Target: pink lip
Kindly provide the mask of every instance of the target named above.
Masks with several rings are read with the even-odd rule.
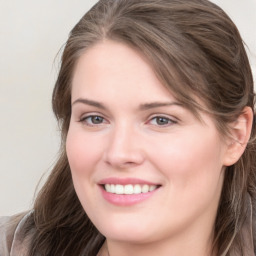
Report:
[[[139,179],[129,178],[122,179],[120,178],[109,178],[101,180],[98,184],[102,194],[103,198],[110,203],[119,206],[129,206],[140,203],[141,202],[153,196],[158,189],[155,190],[150,192],[137,194],[127,195],[123,195],[110,193],[106,191],[105,190],[102,185],[107,184],[118,184],[122,185],[133,184],[131,185],[140,184],[157,185],[159,185],[154,183]]]
[[[158,189],[155,190],[151,192],[145,193],[136,194],[128,195],[122,195],[110,193],[104,190],[105,189],[101,186],[99,186],[102,193],[104,199],[110,203],[119,206],[130,206],[141,202],[151,197]]]

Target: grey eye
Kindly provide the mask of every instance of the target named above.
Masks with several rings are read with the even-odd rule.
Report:
[[[170,123],[170,119],[163,117],[155,117],[155,121],[157,125],[166,125]]]
[[[92,116],[87,118],[91,120],[89,121],[93,124],[99,124],[103,123],[104,119],[102,117],[98,116]]]
[[[155,126],[162,127],[169,127],[169,126],[174,124],[178,122],[170,118],[163,116],[159,116],[161,115],[157,116],[156,116],[150,119],[148,123]]]
[[[103,117],[95,115],[92,115],[88,116],[81,118],[80,122],[84,123],[88,125],[99,125],[103,123],[105,123],[105,119]]]

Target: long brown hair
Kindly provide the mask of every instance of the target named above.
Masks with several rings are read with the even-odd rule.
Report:
[[[254,107],[253,77],[243,43],[237,28],[223,10],[214,4],[206,0],[100,0],[89,12],[85,14],[71,32],[62,56],[60,71],[54,88],[52,100],[53,110],[59,122],[62,134],[62,143],[59,158],[48,179],[38,196],[35,202],[33,214],[27,224],[27,228],[33,235],[30,251],[30,255],[96,255],[105,238],[98,232],[85,213],[76,195],[73,185],[69,166],[65,150],[65,142],[71,115],[71,95],[72,77],[79,57],[91,46],[105,39],[120,41],[134,48],[146,57],[162,84],[171,90],[175,97],[198,116],[198,111],[205,111],[211,114],[220,133],[224,135],[228,134],[228,124],[236,120],[245,106]],[[237,163],[227,168],[215,226],[215,238],[213,247],[219,255],[228,255],[232,247],[242,253],[241,227],[248,209],[248,195],[255,202],[255,187],[256,183],[255,174],[256,167],[255,146],[255,129],[254,124],[251,137],[244,153]],[[206,108],[202,108],[197,102],[198,98],[202,100]]]

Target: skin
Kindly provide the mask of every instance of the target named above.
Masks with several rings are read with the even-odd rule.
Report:
[[[212,119],[206,113],[201,113],[202,122],[197,119],[189,110],[180,105],[170,92],[159,82],[149,64],[138,52],[121,43],[106,40],[95,45],[89,49],[80,57],[74,73],[72,88],[72,114],[66,144],[66,148],[76,192],[86,213],[101,233],[106,237],[110,256],[140,255],[179,256],[191,255],[200,256],[211,255],[214,223],[223,182],[225,166],[234,162],[240,153],[235,156],[228,140],[224,140],[217,130]],[[99,181],[108,177],[127,178],[137,178],[161,185],[150,198],[134,205],[128,206],[116,206],[106,201],[103,197],[98,185]],[[161,106],[144,105],[157,102],[172,104]],[[242,137],[239,131],[238,136]]]

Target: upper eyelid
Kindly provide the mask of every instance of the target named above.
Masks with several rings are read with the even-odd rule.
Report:
[[[88,114],[86,115],[87,114],[83,115],[80,117],[80,120],[85,120],[86,118],[99,117],[103,119],[103,120],[107,120],[105,117],[99,114]]]
[[[150,119],[149,120],[147,123],[148,123],[157,118],[161,118],[165,119],[171,124],[172,123],[173,124],[177,123],[177,121],[173,119],[163,116],[157,116],[153,117]]]
[[[176,121],[177,122],[181,120],[175,116],[167,114],[163,114],[162,112],[162,114],[158,113],[155,114],[151,115],[148,117],[148,120],[150,120],[154,118],[160,117],[168,119],[172,121]]]
[[[87,112],[83,112],[80,116],[79,114],[80,119],[92,116],[98,116],[104,118],[104,119],[108,119],[108,118],[105,114],[95,111],[89,111]]]

